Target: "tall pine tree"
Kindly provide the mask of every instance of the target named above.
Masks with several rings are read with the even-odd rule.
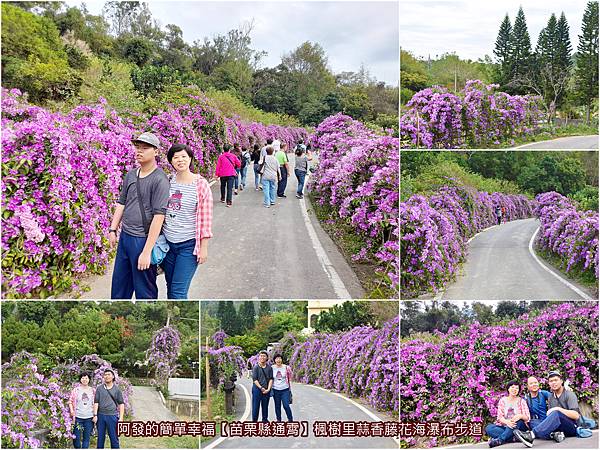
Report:
[[[582,23],[582,32],[579,38],[578,51],[576,57],[576,94],[582,105],[586,105],[586,122],[590,123],[590,112],[593,101],[598,98],[599,80],[598,57],[599,59],[599,34],[598,1],[591,1],[587,4]]]
[[[242,333],[242,328],[240,319],[236,311],[233,301],[224,301],[223,317],[221,320],[221,326],[222,330],[230,336],[238,335]]]
[[[513,82],[515,87],[511,90],[515,93],[526,93],[525,89],[514,82],[528,76],[531,68],[532,59],[531,50],[531,42],[527,27],[525,16],[522,7],[520,7],[513,26],[510,42],[510,82]]]
[[[510,79],[511,65],[511,41],[512,26],[508,14],[506,14],[504,19],[501,24],[495,46],[494,53],[496,55],[499,66],[496,72],[496,81],[504,90]]]
[[[240,309],[239,314],[243,331],[250,330],[254,329],[255,323],[255,310],[253,301],[244,301]]]
[[[557,64],[564,70],[570,70],[572,64],[572,60],[571,56],[572,52],[572,47],[569,35],[569,27],[564,12],[562,12],[557,24]]]
[[[260,302],[259,313],[259,317],[265,316],[266,315],[270,315],[271,311],[270,304],[268,301],[262,301]]]

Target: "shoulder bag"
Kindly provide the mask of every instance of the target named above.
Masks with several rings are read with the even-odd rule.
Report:
[[[153,247],[151,254],[151,264],[156,265],[161,264],[169,250],[169,246],[164,235],[161,233],[158,237]],[[148,237],[150,225],[148,223],[147,218],[143,204],[139,182],[139,176],[140,170],[138,169],[136,176],[136,184],[138,203],[146,236]]]

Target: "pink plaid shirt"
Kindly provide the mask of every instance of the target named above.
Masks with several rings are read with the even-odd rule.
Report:
[[[503,419],[507,419],[508,403],[509,397],[503,397],[499,400],[497,412],[497,417],[496,424],[502,426],[506,425],[500,421]],[[523,422],[530,422],[530,416],[529,409],[526,402],[523,398],[518,398],[516,405],[516,409],[514,412],[515,416],[519,414],[524,416]]]
[[[196,242],[193,254],[198,256],[200,249],[201,239],[212,238],[212,222],[213,200],[212,193],[208,181],[200,175],[197,175],[195,182],[197,188],[198,202],[196,214]]]

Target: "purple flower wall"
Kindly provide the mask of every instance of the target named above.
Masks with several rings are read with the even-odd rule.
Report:
[[[399,172],[399,146],[398,139],[387,135],[379,135],[365,127],[362,123],[342,114],[336,114],[325,119],[316,129],[312,139],[312,145],[318,152],[319,163],[310,183],[321,205],[326,204],[332,207],[340,218],[348,222],[365,243],[353,259],[374,259],[379,266],[380,272],[387,277],[389,286],[393,291],[398,289],[398,232]]]
[[[597,416],[598,412],[598,302],[581,303],[564,303],[551,306],[543,311],[536,317],[525,315],[504,325],[492,326],[483,326],[477,323],[467,326],[451,328],[446,334],[437,332],[429,339],[416,339],[402,342],[400,346],[401,361],[400,378],[401,421],[438,422],[478,421],[488,423],[495,419],[498,399],[506,394],[504,383],[508,380],[517,378],[525,387],[527,376],[536,376],[542,384],[546,382],[546,374],[551,370],[560,370],[580,400],[591,405]],[[458,442],[458,438],[440,439],[422,443],[432,446]],[[411,445],[416,445],[416,440],[412,437],[406,441]]]
[[[400,203],[401,281],[401,296],[405,298],[414,297],[426,291],[437,291],[454,277],[459,265],[465,258],[468,239],[481,230],[498,223],[494,212],[496,205],[505,208],[505,220],[514,220],[527,218],[533,215],[534,202],[522,195],[480,192],[466,187],[445,186],[429,197],[414,195],[405,202]]]
[[[486,148],[507,141],[514,143],[513,139],[533,133],[542,117],[538,98],[531,96],[512,96],[506,93],[496,91],[497,85],[486,85],[478,80],[468,80],[464,89],[457,94],[450,93],[446,88],[436,86],[417,92],[407,104],[400,117],[400,141],[404,148]]]
[[[535,214],[540,218],[540,229],[537,242],[540,247],[553,253],[560,257],[563,263],[563,268],[568,272],[575,268],[583,272],[590,272],[598,280],[599,270],[598,238],[599,234],[599,216],[597,211],[578,211],[573,203],[567,198],[556,192],[547,192],[536,196],[537,204]]]

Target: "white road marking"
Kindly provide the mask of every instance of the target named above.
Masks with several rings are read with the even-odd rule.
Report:
[[[236,384],[242,388],[245,396],[245,407],[243,415],[240,421],[243,422],[247,420],[251,412],[251,398],[249,392],[246,387],[241,384]],[[220,437],[206,446],[202,446],[203,449],[209,450],[215,448],[219,444],[230,437]]]
[[[313,385],[305,385],[310,386],[314,388],[322,390],[329,393],[337,396],[349,402],[362,411],[370,417],[377,422],[385,422],[375,414],[366,408],[355,401],[339,393],[328,390],[319,386]],[[400,442],[398,438],[392,437],[395,442],[399,444]]]
[[[586,300],[593,300],[592,298],[575,286],[550,269],[538,258],[533,249],[533,244],[538,233],[540,229],[539,225],[536,230],[532,236],[529,243],[529,252],[531,255],[542,268],[556,278],[562,283],[569,288],[578,294],[582,298]]]
[[[306,227],[312,243],[312,245],[324,271],[327,275],[334,290],[337,297],[341,299],[351,299],[351,297],[345,286],[328,257],[317,235],[308,215],[305,200],[303,198],[299,200],[300,207],[303,215],[304,221]]]

